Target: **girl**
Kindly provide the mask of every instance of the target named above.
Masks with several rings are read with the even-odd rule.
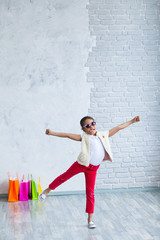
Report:
[[[140,121],[140,117],[138,116],[129,121],[119,125],[113,128],[108,131],[102,132],[97,131],[96,123],[92,117],[87,116],[82,118],[80,122],[83,132],[83,136],[79,135],[70,133],[62,133],[54,132],[49,129],[46,129],[46,134],[49,135],[66,138],[69,138],[76,141],[81,141],[81,151],[76,162],[74,162],[71,166],[66,172],[59,176],[50,184],[48,188],[43,191],[39,196],[39,201],[44,201],[48,193],[52,190],[56,189],[60,185],[75,175],[79,173],[84,172],[86,185],[86,213],[88,213],[88,228],[94,228],[96,227],[93,221],[94,205],[95,200],[94,195],[94,190],[97,171],[102,161],[108,160],[112,162],[112,154],[110,146],[109,139],[108,138],[112,136],[120,130],[121,130],[136,122]]]

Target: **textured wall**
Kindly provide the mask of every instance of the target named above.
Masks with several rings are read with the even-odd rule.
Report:
[[[159,66],[160,60],[160,29],[160,9],[159,0],[88,0],[81,1],[75,0],[68,1],[36,0],[25,1],[19,0],[0,0],[0,7],[0,104],[0,147],[1,157],[0,180],[0,193],[6,193],[8,185],[7,176],[7,171],[25,173],[32,172],[36,179],[41,176],[43,188],[55,177],[69,167],[76,159],[80,149],[80,143],[69,140],[45,136],[44,132],[47,127],[56,131],[60,131],[80,133],[79,121],[82,116],[88,113],[96,118],[99,129],[109,129],[132,118],[137,115],[141,115],[141,122],[131,126],[110,138],[114,159],[114,163],[102,163],[97,178],[96,188],[118,188],[160,186],[159,172],[160,168],[160,152],[159,148],[160,132],[159,122],[160,118],[160,100],[159,96],[160,76]],[[69,190],[84,190],[84,179],[81,175],[74,178],[60,187],[58,191]]]
[[[36,180],[41,176],[42,187],[45,187],[54,178],[65,170],[75,161],[80,150],[80,143],[75,142],[67,139],[61,139],[48,136],[44,134],[46,127],[56,131],[81,133],[79,122],[82,116],[88,114],[89,103],[90,85],[86,80],[86,73],[87,69],[84,66],[87,60],[89,50],[92,46],[92,40],[90,36],[88,13],[86,7],[87,1],[81,1],[75,0],[67,1],[59,0],[55,1],[49,0],[35,0],[29,1],[16,0],[12,1],[0,0],[0,44],[1,48],[0,67],[0,148],[1,156],[0,179],[0,193],[7,193],[8,189],[7,171],[14,175],[16,171],[19,173],[32,173]],[[64,185],[58,190],[80,190],[84,188],[84,178],[79,176]]]
[[[94,87],[91,90],[91,105],[89,111],[90,115],[95,117],[100,128],[109,129],[121,123],[128,121],[137,115],[141,115],[141,122],[131,126],[110,138],[114,159],[114,163],[106,163],[101,165],[97,179],[97,188],[117,188],[140,187],[147,187],[160,186],[160,147],[159,143],[160,137],[160,99],[159,95],[160,83],[160,41],[160,1],[156,0],[117,0],[90,0],[88,7],[90,27],[91,35],[96,37],[96,46],[92,48],[88,59],[87,66],[89,66],[88,81],[93,83]]]

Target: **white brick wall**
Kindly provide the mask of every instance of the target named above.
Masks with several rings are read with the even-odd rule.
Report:
[[[100,129],[110,129],[117,125],[127,121],[137,115],[141,115],[141,122],[132,125],[110,138],[114,159],[114,163],[103,163],[100,168],[97,178],[96,188],[121,188],[144,187],[155,187],[160,186],[160,122],[160,99],[159,95],[160,79],[160,67],[159,69],[160,58],[160,0],[89,0],[88,8],[90,27],[90,34],[96,38],[96,46],[94,46],[89,54],[88,61],[86,65],[89,69],[88,76],[88,82],[92,82],[93,86],[91,90],[89,114],[95,118]]]

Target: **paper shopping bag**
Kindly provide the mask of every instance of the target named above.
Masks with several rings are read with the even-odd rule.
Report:
[[[32,199],[32,187],[31,184],[32,186],[31,181],[30,179],[28,183],[29,193],[29,199]]]
[[[32,200],[38,200],[38,196],[35,182],[32,177],[32,173],[31,176],[31,187],[32,191],[31,189],[32,196]]]
[[[22,201],[28,201],[29,197],[29,185],[28,181],[29,183],[29,179],[25,181],[24,178],[24,174],[20,184],[20,189],[19,200]]]
[[[11,202],[16,202],[18,201],[19,191],[19,182],[18,175],[17,173],[17,177],[11,178],[9,173],[8,172],[9,182],[8,197],[8,201]]]
[[[38,195],[40,195],[42,191],[41,185],[40,182],[40,177],[39,177],[38,190]]]

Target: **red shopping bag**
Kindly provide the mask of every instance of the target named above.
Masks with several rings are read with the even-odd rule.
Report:
[[[19,191],[19,184],[18,173],[16,177],[12,178],[10,177],[10,173],[8,173],[9,181],[8,197],[8,201],[11,202],[16,202],[18,201]]]
[[[24,175],[23,175],[20,185],[20,189],[19,200],[22,201],[28,201],[29,197],[29,177],[28,180],[25,181],[24,179]]]

